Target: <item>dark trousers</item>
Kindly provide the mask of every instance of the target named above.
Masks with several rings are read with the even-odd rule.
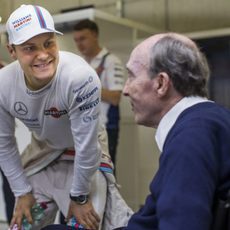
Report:
[[[15,198],[13,192],[12,192],[7,179],[2,171],[1,171],[3,183],[3,194],[5,202],[5,208],[7,220],[8,224],[10,224],[11,219],[12,219],[14,207],[15,202]]]
[[[55,225],[50,225],[43,228],[40,230],[72,230],[76,228],[72,227],[74,228],[68,226],[62,225],[57,225],[53,224]],[[122,230],[125,228],[116,228],[118,229],[113,229],[116,230]]]
[[[75,229],[70,227],[69,227],[65,225],[53,224],[54,225],[49,225],[41,229],[42,230],[68,230]]]
[[[115,176],[116,162],[116,158],[117,148],[119,136],[119,129],[108,129],[107,127],[108,140],[109,154],[110,152],[111,159],[114,165],[114,174]]]

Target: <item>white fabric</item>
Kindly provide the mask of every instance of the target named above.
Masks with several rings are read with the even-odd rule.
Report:
[[[124,69],[122,65],[121,61],[118,57],[111,53],[106,57],[104,64],[104,69],[100,77],[102,88],[104,88],[110,90],[118,90],[122,91],[124,83]],[[103,48],[97,56],[93,58],[89,64],[95,69],[99,66],[104,55],[108,53],[109,51],[105,48]],[[101,111],[102,121],[105,126],[108,120],[107,116],[110,105],[109,103],[101,101]]]
[[[169,132],[172,127],[176,121],[179,115],[186,109],[198,103],[200,103],[208,101],[207,98],[204,98],[196,96],[192,96],[190,97],[185,97],[182,99],[165,114],[161,120],[158,126],[155,137],[159,150],[162,152],[164,143]]]
[[[65,217],[67,215],[70,201],[68,191],[71,186],[73,175],[73,161],[63,161],[61,160],[54,163],[46,169],[28,178],[33,186],[33,192],[38,203],[47,202],[47,208],[45,211],[45,217],[39,223],[39,225],[33,226],[33,230],[39,230],[43,227],[54,222],[57,211],[61,210]],[[105,178],[101,172],[98,169],[92,178],[92,182],[90,194],[90,198],[92,201],[95,210],[101,218],[101,226],[105,209],[106,193],[107,184]]]
[[[115,183],[115,179],[113,175],[113,174],[103,172],[104,175],[107,181],[107,197],[105,210],[102,230],[112,230],[123,227],[127,226],[128,222],[130,218],[134,213],[132,209],[128,206],[120,194],[118,188],[117,184]]]
[[[24,194],[32,189],[23,171],[14,135],[15,124],[14,117],[16,117],[20,120],[32,131],[34,138],[42,143],[41,147],[48,147],[54,150],[42,156],[52,161],[53,159],[49,154],[60,154],[65,148],[73,148],[77,150],[77,154],[75,158],[73,183],[71,187],[71,195],[77,195],[89,193],[90,182],[93,175],[99,166],[101,153],[97,137],[99,121],[101,86],[100,81],[95,71],[81,58],[74,54],[66,52],[60,52],[60,58],[59,63],[55,77],[52,82],[40,90],[36,91],[30,91],[26,86],[23,73],[18,61],[13,62],[0,70],[0,162],[0,166],[9,180],[12,190],[16,196]],[[51,163],[46,161],[46,164]]]

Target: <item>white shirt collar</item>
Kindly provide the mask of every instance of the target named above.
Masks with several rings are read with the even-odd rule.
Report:
[[[208,101],[208,99],[206,98],[201,97],[197,96],[192,96],[188,97],[184,97],[166,113],[161,120],[156,131],[155,139],[159,149],[162,153],[164,143],[169,132],[172,127],[176,121],[179,115],[186,109],[194,105],[199,103]]]

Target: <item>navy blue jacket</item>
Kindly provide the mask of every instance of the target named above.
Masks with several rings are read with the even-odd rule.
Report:
[[[214,103],[210,102],[205,102],[194,105],[182,112],[167,136],[160,159],[159,169],[150,185],[150,192],[142,209],[132,216],[125,230],[209,230],[213,219],[212,211],[214,198],[216,194],[223,197],[225,196],[228,188],[230,188],[230,112]]]

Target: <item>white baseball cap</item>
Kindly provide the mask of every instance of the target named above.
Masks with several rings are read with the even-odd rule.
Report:
[[[50,13],[44,8],[40,6],[32,5],[22,5],[14,11],[10,16],[7,21],[6,26],[7,32],[8,34],[9,44],[13,44],[18,45],[23,43],[35,36],[43,33],[52,32],[63,35],[61,34],[64,34],[60,32],[56,30],[55,31],[54,23],[53,19]]]

